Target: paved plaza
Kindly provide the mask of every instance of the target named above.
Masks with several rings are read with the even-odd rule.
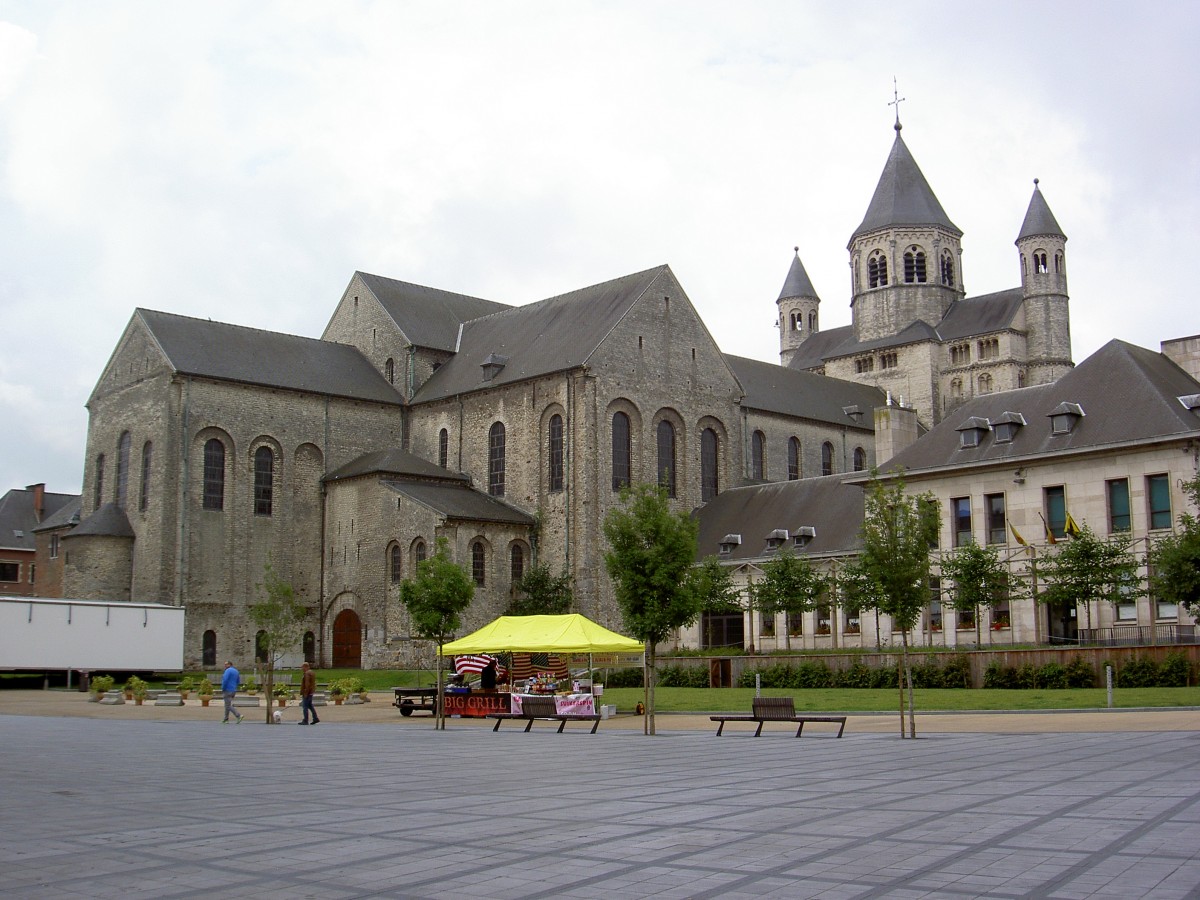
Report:
[[[19,898],[356,897],[618,898],[629,897],[1113,897],[1200,897],[1200,734],[1193,730],[1072,733],[934,733],[903,741],[893,732],[856,730],[853,717],[842,740],[815,733],[796,740],[782,726],[756,739],[743,730],[717,738],[708,730],[666,730],[654,737],[604,723],[596,736],[536,725],[533,733],[454,722],[439,733],[426,718],[310,727],[220,724],[216,718],[179,720],[0,714],[0,895]]]

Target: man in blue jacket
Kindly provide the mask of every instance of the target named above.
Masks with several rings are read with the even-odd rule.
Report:
[[[226,661],[222,681],[222,690],[224,698],[224,705],[225,711],[223,724],[228,723],[231,712],[236,717],[236,721],[239,725],[243,718],[233,705],[233,701],[240,683],[240,673],[233,665],[231,661]]]

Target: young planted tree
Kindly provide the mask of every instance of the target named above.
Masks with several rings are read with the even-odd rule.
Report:
[[[538,564],[531,567],[513,586],[514,592],[506,609],[506,614],[518,616],[537,615],[560,615],[568,612],[572,602],[573,578],[567,571],[555,576],[546,564]]]
[[[977,646],[981,645],[981,611],[1007,599],[1011,599],[1009,572],[1001,561],[997,548],[972,542],[941,558],[940,568],[943,579],[950,579],[953,583],[953,590],[948,593],[947,605],[958,611],[970,611],[974,620]]]
[[[439,538],[433,555],[417,565],[415,576],[401,583],[400,598],[410,614],[413,632],[421,638],[437,642],[436,681],[437,698],[435,722],[435,729],[445,729],[443,702],[442,647],[461,625],[461,615],[473,598],[475,585],[473,580],[463,568],[450,559],[447,540]]]
[[[1088,629],[1092,629],[1092,604],[1097,601],[1115,603],[1133,601],[1146,594],[1137,575],[1138,561],[1131,549],[1131,539],[1120,535],[1105,540],[1096,535],[1085,523],[1067,540],[1058,542],[1040,564],[1038,572],[1044,583],[1037,600],[1050,605],[1084,606]]]
[[[1152,545],[1148,558],[1151,571],[1151,582],[1154,595],[1162,600],[1180,605],[1195,617],[1200,617],[1200,519],[1185,510],[1178,518],[1178,529],[1175,533],[1159,539]],[[1195,479],[1182,485],[1193,506],[1200,509],[1200,474]]]
[[[762,565],[762,577],[750,588],[754,605],[762,612],[768,614],[785,613],[789,616],[810,611],[816,608],[823,592],[828,586],[828,580],[818,573],[807,558],[798,557],[786,547],[777,557]],[[790,650],[790,628],[785,627],[786,645]]]
[[[863,547],[858,559],[843,570],[843,589],[860,608],[874,607],[890,618],[902,637],[901,733],[904,737],[904,688],[908,693],[909,736],[916,738],[912,676],[908,652],[909,634],[917,622],[927,600],[931,565],[929,549],[937,537],[939,504],[931,495],[906,496],[903,481],[897,479],[887,486],[873,474],[867,487],[862,533]]]
[[[655,660],[656,645],[667,639],[673,629],[691,624],[699,615],[705,600],[705,592],[713,589],[712,575],[706,567],[695,567],[698,525],[687,513],[672,513],[664,491],[654,485],[640,484],[622,491],[621,505],[611,510],[604,521],[603,531],[610,548],[604,558],[627,629],[646,645],[647,663],[646,694],[647,734],[655,735],[654,704]]]
[[[303,625],[307,610],[296,600],[294,589],[291,584],[282,580],[268,562],[264,569],[264,581],[259,587],[267,598],[248,607],[248,612],[258,631],[256,648],[265,658],[267,663],[265,688],[267,700],[266,724],[273,724],[271,705],[273,694],[275,664],[284,654],[297,648],[303,641]]]

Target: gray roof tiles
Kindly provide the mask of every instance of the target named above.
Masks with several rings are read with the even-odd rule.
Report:
[[[398,448],[390,448],[365,454],[342,466],[325,476],[325,481],[329,482],[367,475],[387,475],[458,482],[469,482],[469,478],[465,475],[445,469],[423,458]]]
[[[398,481],[383,481],[384,486],[398,494],[405,496],[450,519],[480,522],[491,522],[529,527],[536,525],[536,519],[497,498],[474,489],[464,484]]]
[[[1066,236],[1057,222],[1035,181],[1035,188],[1028,207],[1017,241],[1030,237],[1039,236],[1054,236],[1061,237],[1065,240]]]
[[[885,404],[886,394],[878,388],[803,371],[774,364],[726,354],[725,358],[744,390],[743,407],[805,418],[868,431],[873,431],[872,409]],[[858,405],[864,414],[857,424],[843,412],[843,407]]]
[[[362,272],[355,273],[371,291],[385,310],[412,344],[418,347],[450,351],[455,349],[460,325],[467,321],[512,308],[506,304],[423,286]]]
[[[35,514],[34,503],[34,491],[26,489],[11,489],[0,498],[0,548],[31,551],[35,549],[34,532],[61,510],[69,508],[73,502],[78,507],[79,495],[43,492],[42,517],[40,523]]]
[[[1176,398],[1200,390],[1200,385],[1168,358],[1156,352],[1114,339],[1054,383],[976,397],[947,414],[939,425],[887,463],[888,470],[901,467],[910,472],[1000,462],[1042,454],[1093,449],[1200,434],[1200,414],[1189,410]],[[974,417],[995,423],[1012,420],[1015,412],[1028,424],[1018,427],[1011,442],[996,442],[994,427],[975,448],[960,448],[959,430]],[[1076,404],[1084,411],[1069,434],[1053,434],[1049,417],[1065,404]]]
[[[68,533],[65,537],[70,538],[84,536],[96,536],[134,538],[135,533],[124,510],[113,501],[103,505]]]
[[[850,245],[858,236],[877,230],[899,226],[938,225],[961,237],[962,232],[948,218],[902,138],[897,127],[895,141],[863,220],[851,237]]]
[[[439,368],[416,393],[413,403],[430,401],[574,368],[583,365],[631,307],[660,279],[671,279],[673,287],[677,287],[669,268],[664,265],[524,306],[508,308],[464,324],[457,355]],[[485,380],[482,367],[494,354],[508,359],[491,380]]]
[[[818,298],[817,294],[799,256],[797,247],[795,251],[796,255],[791,263],[778,299],[806,297]]]
[[[1023,292],[1019,287],[999,292],[955,301],[937,326],[937,332],[942,340],[954,340],[1003,330],[1012,326],[1024,300]]]
[[[180,374],[265,386],[380,403],[402,405],[402,397],[356,348],[342,344],[138,308],[134,315],[141,320],[161,349],[171,367]]]
[[[778,529],[788,529],[790,540],[801,526],[814,526],[816,535],[803,551],[810,556],[834,555],[854,552],[861,545],[860,532],[863,519],[863,495],[861,487],[844,483],[844,476],[837,475],[735,488],[723,492],[693,514],[699,523],[698,559],[716,555],[721,562],[740,562],[763,559],[767,536]],[[725,536],[739,534],[742,541],[727,554],[719,554],[720,545]]]

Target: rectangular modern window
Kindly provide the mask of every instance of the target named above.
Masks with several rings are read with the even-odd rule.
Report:
[[[765,637],[774,637],[776,632],[775,619],[774,614],[766,613],[761,614],[761,627],[760,634]]]
[[[1106,481],[1106,487],[1110,533],[1127,532],[1131,530],[1129,486],[1128,479],[1123,478]]]
[[[60,549],[60,537],[57,533],[50,536],[49,549],[49,558],[54,559],[58,558]]]
[[[955,547],[961,547],[972,542],[972,530],[970,498],[951,498],[951,508],[953,543]]]
[[[1170,496],[1170,487],[1168,475],[1163,474],[1146,476],[1146,488],[1149,507],[1149,529],[1168,529],[1172,527]]]
[[[0,582],[19,582],[20,576],[20,568],[19,563],[9,562],[0,562]]]
[[[831,631],[831,620],[830,607],[826,605],[817,606],[816,615],[816,633],[819,635],[828,635]]]
[[[1007,542],[1007,530],[1005,500],[1004,494],[985,495],[985,504],[988,522],[988,544],[1002,544]]]
[[[1063,486],[1044,487],[1045,522],[1047,527],[1055,539],[1062,539],[1065,535],[1066,513],[1065,490]]]

